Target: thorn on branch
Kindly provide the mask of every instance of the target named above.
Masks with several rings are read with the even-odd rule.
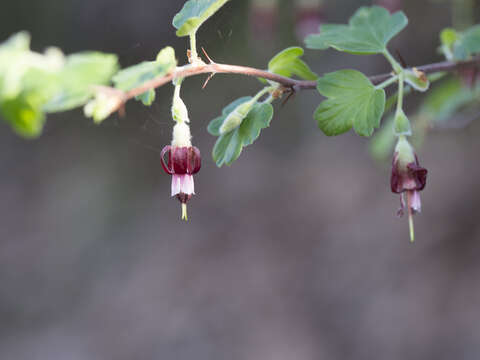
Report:
[[[206,89],[205,88],[210,80],[211,80],[216,73],[214,72],[212,72],[207,78],[204,83],[202,87],[202,89]]]
[[[283,101],[281,105],[282,107],[291,99],[295,96],[296,90],[294,86],[291,86],[287,88],[283,87],[281,90],[281,94],[280,96],[284,94],[282,93],[288,92],[288,94],[284,101]],[[274,95],[275,97],[275,94]]]
[[[400,63],[403,68],[408,68],[408,66],[406,62],[401,54],[398,49],[396,50],[395,50],[398,60],[399,58]]]
[[[200,48],[202,49],[202,51],[209,62],[211,64],[215,64],[215,63],[209,56],[204,48],[205,47]]]
[[[210,80],[211,80],[216,73],[217,72],[212,72],[208,77],[204,83],[202,87],[202,89],[206,89],[205,88]],[[211,65],[215,64],[215,62],[210,58],[208,54],[204,48],[203,46],[201,49],[208,61]]]

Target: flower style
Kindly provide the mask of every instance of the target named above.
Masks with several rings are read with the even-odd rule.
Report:
[[[161,163],[164,170],[167,174],[172,175],[171,196],[176,196],[182,205],[182,219],[187,221],[187,203],[195,193],[193,175],[197,173],[201,167],[201,155],[199,149],[191,145],[189,125],[182,123],[177,123],[174,127],[172,145],[165,146],[161,153]],[[168,155],[168,160],[165,162],[165,155]]]
[[[423,190],[426,184],[427,170],[419,165],[418,158],[410,144],[404,136],[400,136],[396,146],[392,163],[391,184],[391,189],[393,193],[401,194],[400,199],[401,206],[396,215],[403,216],[405,205],[405,192],[410,228],[410,237],[412,242],[414,241],[413,220],[412,216],[421,211],[420,191]]]

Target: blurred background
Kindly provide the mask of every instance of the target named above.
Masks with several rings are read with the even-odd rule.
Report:
[[[232,75],[216,75],[204,91],[200,89],[205,77],[190,78],[183,85],[183,97],[190,110],[194,143],[203,153],[203,169],[195,178],[197,194],[189,204],[189,223],[180,221],[180,203],[170,197],[170,178],[160,169],[159,150],[170,141],[173,122],[170,117],[171,85],[157,90],[157,101],[149,108],[130,101],[125,118],[113,116],[97,127],[78,110],[49,116],[43,136],[33,142],[19,138],[4,123],[0,123],[0,360],[163,359],[194,360],[373,359],[478,359],[480,355],[480,222],[480,169],[478,165],[480,121],[448,131],[432,130],[418,153],[421,164],[429,169],[428,185],[422,194],[423,213],[415,217],[417,242],[409,244],[407,220],[394,216],[400,201],[389,189],[390,161],[378,162],[369,155],[369,141],[351,133],[331,139],[321,134],[311,116],[320,99],[315,91],[303,91],[283,107],[276,103],[274,121],[253,146],[247,148],[232,166],[218,169],[209,156],[215,140],[205,127],[232,99],[256,93],[260,84],[254,79]],[[119,54],[122,67],[153,58],[161,47],[173,45],[182,64],[186,61],[187,39],[176,39],[171,20],[184,1],[46,0],[1,0],[0,41],[21,29],[32,33],[32,48],[39,51],[53,44],[68,53],[92,49]],[[199,31],[198,41],[215,61],[265,68],[272,55],[289,46],[302,45],[302,38],[324,22],[345,22],[359,6],[373,3],[359,0],[261,1],[231,1]],[[398,50],[410,66],[443,60],[437,52],[439,30],[454,25],[461,29],[480,19],[477,1],[384,0],[375,2],[392,10],[403,9],[411,23],[391,44],[391,51]],[[389,70],[382,56],[354,56],[335,52],[306,51],[305,59],[318,74],[349,67],[374,75]],[[406,101],[406,113],[414,113],[422,96],[415,94]]]

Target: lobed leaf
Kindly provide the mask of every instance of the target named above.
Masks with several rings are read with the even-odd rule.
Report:
[[[187,36],[195,34],[199,27],[210,17],[225,4],[229,0],[189,0],[184,5],[182,9],[174,16],[172,24],[177,30],[176,35],[180,37]]]
[[[364,74],[355,70],[341,70],[331,73],[329,73],[320,78],[317,83],[317,89],[321,95],[325,96],[328,99],[323,101],[315,111],[314,117],[322,131],[329,136],[335,136],[346,132],[353,127],[356,133],[362,136],[371,136],[375,128],[379,127],[381,118],[383,114],[385,105],[385,93],[383,89],[377,89]]]
[[[330,47],[340,51],[356,54],[375,54],[385,52],[389,41],[402,30],[407,26],[408,20],[403,12],[397,12],[391,15],[386,9],[376,6],[370,7],[362,7],[356,11],[350,20],[348,25],[329,24],[320,26],[320,34],[309,35],[305,40],[307,47],[313,49],[318,49],[322,50]]]

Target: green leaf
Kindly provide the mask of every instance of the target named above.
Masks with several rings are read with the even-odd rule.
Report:
[[[150,89],[142,94],[135,97],[135,99],[140,101],[146,106],[151,106],[155,99],[156,95],[155,91],[154,89]]]
[[[45,119],[42,109],[43,105],[57,88],[57,72],[63,67],[64,57],[60,50],[51,47],[43,54],[33,52],[29,49],[30,37],[28,33],[22,32],[12,36],[0,45],[0,115],[19,135],[30,138],[38,136],[41,132]]]
[[[371,7],[362,7],[356,11],[350,20],[348,25],[329,24],[320,26],[320,34],[309,35],[305,40],[307,47],[313,49],[326,49],[329,47],[342,51],[354,54],[375,54],[385,52],[388,42],[396,35],[408,25],[408,20],[403,12],[397,12],[392,15],[385,9],[377,6]]]
[[[273,57],[270,61],[268,65],[268,70],[273,73],[287,77],[292,77],[290,76],[295,75],[302,79],[309,80],[314,80],[318,78],[318,75],[311,71],[308,65],[302,60],[299,58],[304,55],[304,50],[300,47],[290,47],[285,49]]]
[[[189,0],[184,5],[180,12],[175,15],[172,24],[177,30],[176,35],[181,37],[195,34],[199,27],[229,0]]]
[[[223,109],[221,116],[211,121],[207,129],[212,135],[219,136],[212,152],[212,156],[218,167],[220,167],[225,164],[230,165],[239,157],[242,151],[243,147],[250,145],[258,138],[261,130],[268,127],[273,116],[273,107],[267,103],[259,103],[255,104],[240,125],[235,129],[225,134],[221,135],[219,130],[226,117],[239,105],[252,99],[251,97],[243,97],[233,102]]]
[[[45,112],[53,112],[66,111],[84,105],[94,94],[93,85],[107,85],[118,69],[118,61],[116,55],[93,52],[85,52],[71,55],[67,57],[65,65],[61,71],[57,74],[59,88],[44,107]]]
[[[20,94],[24,89],[25,85],[24,80],[27,74],[36,71],[36,75],[42,76],[44,81],[48,77],[52,76],[62,68],[64,63],[64,57],[61,51],[55,48],[50,48],[43,54],[33,52],[29,50],[30,37],[28,33],[22,32],[11,36],[6,42],[0,44],[0,98],[14,98]]]
[[[383,89],[377,89],[364,74],[355,70],[340,70],[340,71],[329,73],[320,78],[317,83],[317,88],[320,94],[328,98],[323,101],[315,111],[314,117],[317,121],[320,128],[326,135],[331,136],[338,135],[346,132],[353,127],[357,134],[364,136],[371,136],[375,128],[379,127],[381,118],[383,114],[385,105],[385,93]]]
[[[84,107],[84,115],[87,117],[92,117],[95,123],[100,123],[108,117],[115,111],[117,110],[122,103],[123,99],[121,95],[123,94],[117,90],[109,88],[97,88],[95,91],[95,97],[87,103]]]
[[[0,101],[0,112],[2,116],[11,126],[16,133],[27,138],[33,138],[40,135],[45,121],[45,117],[41,109],[42,100],[36,96],[38,95],[32,92],[28,93],[21,93],[21,95],[11,99]]]
[[[440,34],[440,38],[442,45],[448,46],[449,47],[453,46],[455,42],[459,39],[459,34],[452,28],[447,28],[443,30],[442,30]]]
[[[172,47],[166,47],[160,51],[155,61],[142,62],[142,63],[126,68],[117,73],[113,78],[113,80],[115,87],[123,91],[127,91],[140,86],[146,82],[157,77],[165,76],[175,68],[177,64],[174,51]],[[140,100],[146,105],[151,105],[155,96],[155,91],[150,90],[136,98]]]
[[[457,41],[453,45],[453,54],[455,60],[465,60],[475,54],[480,53],[480,25],[476,25],[468,29],[464,32],[459,34]]]

